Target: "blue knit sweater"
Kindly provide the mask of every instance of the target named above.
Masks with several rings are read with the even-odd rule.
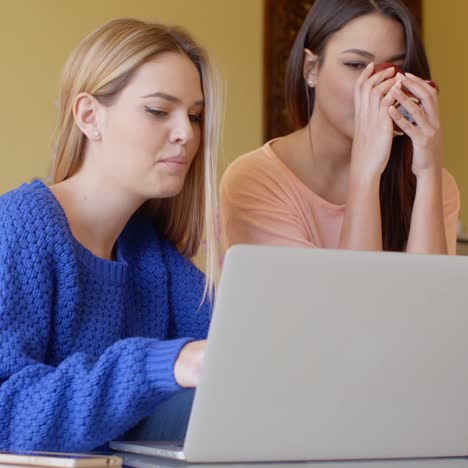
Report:
[[[115,261],[100,259],[78,243],[71,233],[64,212],[52,193],[42,182],[36,180],[0,196],[0,450],[30,450],[87,451],[116,438],[152,412],[156,405],[180,389],[174,379],[173,367],[181,347],[191,340],[206,338],[211,310],[209,301],[200,306],[205,277],[166,240],[158,234],[149,221],[141,216],[132,218],[117,241]]]

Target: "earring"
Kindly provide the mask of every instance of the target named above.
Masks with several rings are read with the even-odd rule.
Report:
[[[94,129],[93,134],[94,137],[97,138],[100,136],[100,131],[99,133],[98,129]]]
[[[313,84],[312,80],[308,79],[310,80],[307,80],[307,84],[311,87],[313,86]]]

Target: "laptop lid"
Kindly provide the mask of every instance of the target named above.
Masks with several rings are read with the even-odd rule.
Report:
[[[219,462],[451,456],[468,455],[468,258],[456,257],[251,246],[234,246],[226,256],[212,321],[201,381],[196,393],[184,447],[185,458],[190,461]]]

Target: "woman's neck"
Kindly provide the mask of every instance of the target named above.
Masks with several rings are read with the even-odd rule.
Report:
[[[273,143],[272,148],[278,156],[288,167],[310,190],[331,203],[338,205],[345,204],[347,196],[347,186],[352,145],[352,141],[328,122],[315,113],[307,126]]]
[[[319,169],[323,175],[330,175],[339,173],[344,171],[348,171],[351,159],[352,144],[352,140],[344,134],[318,112],[313,114],[308,125],[302,129],[304,133],[302,136],[304,146],[309,148],[309,157],[313,160],[315,168]]]
[[[76,239],[96,256],[101,258],[112,259],[112,252],[117,239],[133,214],[144,201],[126,192],[109,178],[104,176],[95,168],[90,168],[87,164],[83,164],[79,171],[71,177],[59,183],[52,185],[50,189],[64,210],[71,230]]]

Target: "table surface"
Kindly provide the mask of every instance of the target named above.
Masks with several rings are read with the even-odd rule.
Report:
[[[191,464],[186,462],[142,455],[126,454],[122,452],[117,452],[116,455],[123,457],[124,467],[143,468],[149,468],[153,467],[166,468],[181,468],[189,466],[193,468],[277,468],[468,468],[468,458],[450,458],[399,460],[376,460],[332,461],[307,462],[275,463],[265,463],[207,464]]]

